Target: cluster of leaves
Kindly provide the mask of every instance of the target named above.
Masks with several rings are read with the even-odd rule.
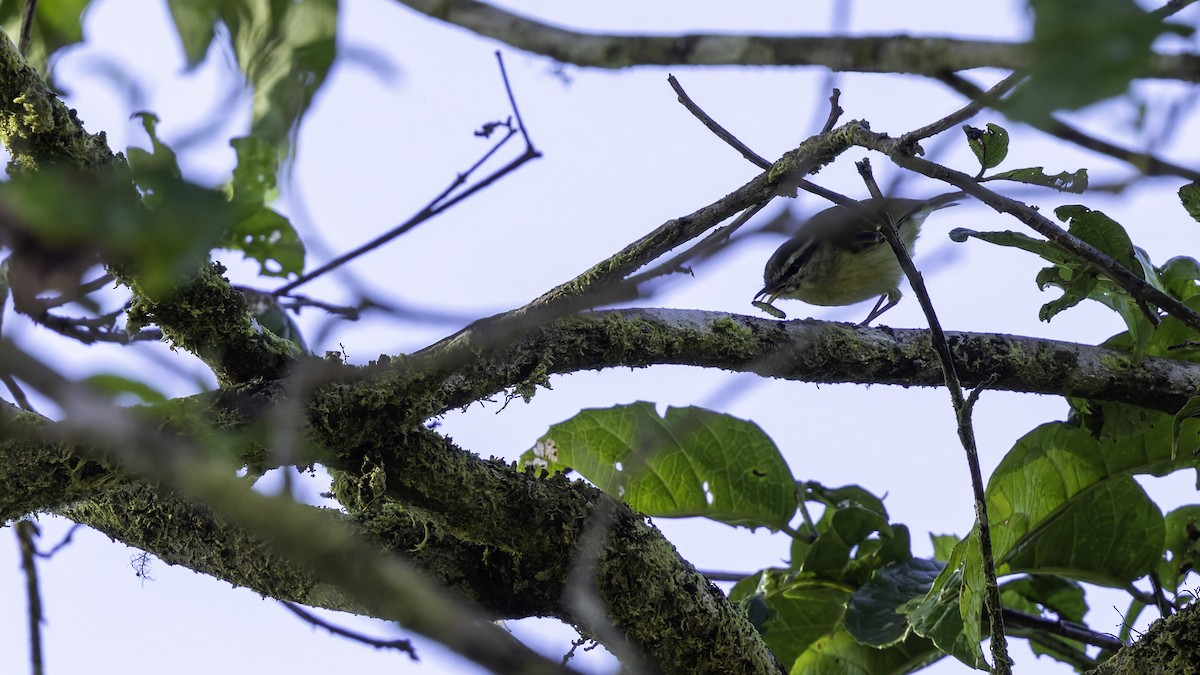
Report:
[[[730,597],[744,606],[770,647],[792,673],[862,672],[903,674],[949,654],[974,667],[982,667],[983,571],[976,531],[961,539],[935,536],[935,559],[913,558],[908,528],[890,521],[881,499],[854,485],[831,489],[794,478],[773,442],[753,423],[698,408],[670,409],[660,418],[648,402],[587,411],[553,427],[522,459],[550,470],[573,470],[647,515],[666,517],[700,516],[731,525],[784,531],[794,538],[790,566],[763,570],[737,583]],[[1195,466],[1193,455],[1178,448],[1200,448],[1200,399],[1175,417],[1126,405],[1074,400],[1069,420],[1037,426],[1014,445],[994,472],[986,489],[996,568],[1007,580],[1001,587],[1004,606],[1074,624],[1083,623],[1087,610],[1082,582],[1132,590],[1134,582],[1149,575],[1164,592],[1175,593],[1200,554],[1200,505],[1186,506],[1164,515],[1134,478],[1137,474],[1159,476]],[[1040,310],[1043,321],[1086,299],[1097,300],[1122,315],[1129,329],[1104,345],[1128,354],[1131,364],[1147,355],[1189,360],[1200,358],[1193,332],[1176,319],[1151,313],[1087,262],[1054,244],[1018,233],[957,230],[953,236],[961,241],[971,237],[1037,254],[1052,265],[1037,275],[1041,287],[1056,286],[1065,292]],[[1179,257],[1156,269],[1119,224],[1101,212],[1074,204],[1055,211],[1073,234],[1106,253],[1147,282],[1193,307],[1200,306],[1200,262]],[[991,123],[985,130],[967,128],[967,139],[981,165],[980,180],[1009,180],[1076,192],[1086,188],[1086,170],[1047,176],[1040,166],[982,177],[1005,159],[1009,134]],[[1081,642],[1029,632],[1035,650],[1081,667],[1094,663]],[[1193,186],[1180,191],[1186,209],[1199,212],[1200,190]],[[1143,607],[1144,594],[1131,591],[1130,622]],[[819,521],[808,517],[809,505],[822,509]],[[796,530],[788,527],[799,511],[803,518]]]
[[[659,517],[698,516],[737,526],[787,531],[794,539],[789,567],[765,569],[737,583],[730,597],[742,605],[771,648],[792,673],[865,672],[902,674],[950,654],[972,666],[982,668],[982,571],[976,532],[964,538],[934,537],[935,559],[914,558],[907,526],[891,522],[881,499],[858,486],[831,488],[795,479],[773,442],[753,423],[699,408],[672,408],[660,417],[650,403],[587,410],[551,428],[523,458],[526,463],[552,470],[573,470],[646,514]],[[1124,406],[1076,402],[1077,413],[1070,420],[1039,426],[1019,440],[994,472],[986,490],[998,572],[1010,579],[1000,587],[1005,607],[1082,624],[1088,611],[1080,581],[1124,589],[1150,573],[1167,592],[1176,591],[1200,554],[1200,505],[1186,506],[1164,516],[1134,478],[1138,474],[1161,475],[1193,466],[1192,458],[1172,459],[1173,417]],[[1035,651],[1076,664],[1090,663],[1082,643],[1030,633]],[[1185,444],[1200,447],[1200,423],[1184,425]],[[787,527],[798,511],[804,518],[795,530]],[[1142,608],[1136,595],[1130,612]],[[807,514],[822,508],[817,521]]]

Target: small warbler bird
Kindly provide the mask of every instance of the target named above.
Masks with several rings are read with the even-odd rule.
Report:
[[[851,305],[878,296],[878,301],[861,325],[867,324],[898,303],[902,294],[898,287],[903,274],[896,256],[879,230],[876,222],[849,208],[836,205],[816,214],[806,222],[793,237],[779,247],[766,264],[764,271],[764,286],[755,296],[753,305],[779,318],[786,318],[785,314],[771,304],[776,298],[798,299],[812,305],[831,306]],[[904,245],[911,253],[923,222],[929,213],[954,204],[964,193],[954,192],[923,200],[900,198],[867,199],[859,203],[894,224]]]

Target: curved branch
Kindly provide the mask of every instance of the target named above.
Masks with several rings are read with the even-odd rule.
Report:
[[[580,66],[616,69],[646,65],[699,65],[822,66],[838,71],[915,74],[934,77],[943,72],[985,67],[1027,70],[1031,56],[1028,46],[1020,43],[912,37],[905,35],[875,36],[831,36],[825,37],[713,34],[647,35],[589,33],[553,26],[473,0],[400,0],[401,4],[436,19],[507,44],[518,49]],[[1152,59],[1145,77],[1200,82],[1200,58],[1187,54],[1158,54]]]
[[[943,386],[944,380],[925,330],[865,327],[814,320],[778,321],[712,311],[663,309],[627,309],[601,311],[566,317],[534,329],[508,347],[487,354],[472,365],[446,375],[441,411],[455,409],[509,387],[538,384],[546,375],[616,367],[642,367],[659,364],[695,365],[777,378],[824,383],[896,384],[906,386]],[[1067,396],[1124,403],[1175,414],[1200,384],[1200,364],[1150,357],[1137,361],[1129,354],[1081,344],[1003,334],[947,332],[962,383],[969,388],[995,375],[989,389]]]

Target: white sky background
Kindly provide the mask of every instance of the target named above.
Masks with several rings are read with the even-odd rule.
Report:
[[[463,317],[452,323],[377,317],[341,325],[313,345],[326,320],[313,311],[300,318],[314,352],[344,348],[353,363],[415,350],[476,318],[524,304],[672,217],[686,214],[734,190],[759,172],[708,132],[679,105],[665,79],[671,71],[700,105],[761,155],[773,159],[808,135],[827,110],[824,70],[813,68],[649,68],[612,72],[565,67],[565,83],[548,60],[501,47],[529,133],[545,156],[439,218],[352,264],[353,279],[375,295],[405,306]],[[509,112],[492,54],[499,45],[432,21],[385,0],[343,0],[342,48],[368,57],[342,59],[306,121],[286,209],[310,246],[309,268],[404,221],[487,148],[471,131]],[[550,426],[585,408],[648,400],[663,405],[707,405],[756,422],[777,442],[796,476],[834,486],[855,482],[885,497],[892,520],[911,527],[916,555],[929,556],[928,532],[964,534],[973,520],[969,483],[948,397],[942,390],[810,385],[680,367],[558,376],[529,403],[489,404],[446,416],[440,429],[469,451],[514,459]],[[421,664],[332,637],[299,622],[276,602],[157,561],[144,584],[128,564],[135,551],[83,530],[57,558],[40,564],[49,672],[316,672],[335,667],[429,673],[476,672],[435,646],[420,644]],[[152,109],[168,144],[215,120],[220,132],[180,152],[191,178],[213,184],[226,180],[234,158],[225,141],[247,128],[249,102],[227,105],[221,53],[188,77],[162,2],[98,2],[86,18],[87,43],[59,61],[59,74],[89,131],[106,130],[113,149],[148,143],[130,111]],[[953,227],[1021,230],[1020,224],[970,204],[931,216],[917,255],[944,326],[950,330],[1003,332],[1095,343],[1124,328],[1116,315],[1092,303],[1072,309],[1047,324],[1036,321],[1038,307],[1058,294],[1039,292],[1032,279],[1041,265],[1030,256],[976,242],[953,244],[944,235]],[[589,3],[525,2],[509,6],[547,22],[583,29],[634,32],[733,31],[817,34],[830,26],[830,2],[780,3],[621,2]],[[1027,35],[1023,2],[860,2],[853,5],[849,31],[1017,39]],[[1157,264],[1176,254],[1200,254],[1196,226],[1170,196],[1182,181],[1164,179],[1115,199],[1021,192],[1044,209],[1082,201],[1119,219]],[[79,376],[129,367],[175,396],[195,392],[198,362],[160,346],[69,348],[45,330],[32,329],[10,315],[5,330],[68,372]],[[897,135],[949,113],[963,103],[942,86],[918,77],[844,74],[839,77],[845,119],[866,118],[874,129]],[[720,259],[674,279],[645,304],[761,315],[748,303],[761,285],[762,264],[782,239],[764,236],[741,242]],[[657,520],[656,524],[699,568],[746,571],[785,563],[788,538],[694,520]],[[1020,434],[1067,411],[1060,398],[987,392],[975,412],[984,470],[991,470]],[[1039,133],[988,114],[972,123],[1002,122],[1013,135],[1007,168],[1044,164],[1050,173],[1088,167],[1094,183],[1129,175],[1124,166],[1048,140]],[[9,673],[26,669],[25,596],[14,537],[0,544],[0,646]],[[1132,139],[1133,106],[1122,100],[1072,118],[1115,139]],[[517,633],[552,656],[567,651],[572,633],[551,621],[513,623]],[[853,150],[817,177],[819,183],[849,195],[866,196],[852,164],[867,152]],[[1116,633],[1126,598],[1111,593],[1089,596],[1091,627]],[[926,144],[937,160],[973,173],[977,167],[958,131]],[[1196,498],[1190,476],[1145,482],[1165,511]],[[868,307],[824,309],[780,301],[790,316],[860,321]],[[1018,674],[1072,672],[1012,641]],[[302,288],[304,294],[350,304],[355,297],[336,273]],[[1160,154],[1196,166],[1194,120]],[[887,326],[924,327],[924,318],[910,296],[882,318]],[[334,615],[341,622],[375,635],[406,635],[388,624]],[[225,256],[234,280],[271,288],[234,256]],[[129,73],[141,94],[122,91],[104,71],[106,61]],[[904,185],[905,197],[937,194],[945,188],[917,176]],[[1167,82],[1138,86],[1163,102],[1185,90]],[[574,662],[595,672],[612,672],[612,662],[593,652]],[[43,517],[44,548],[67,529],[61,519]],[[896,173],[881,156],[873,156],[875,172],[885,187]],[[826,205],[804,194],[789,206],[810,214]],[[927,673],[968,672],[954,660],[943,660]],[[995,73],[970,74],[978,82],[994,82]]]

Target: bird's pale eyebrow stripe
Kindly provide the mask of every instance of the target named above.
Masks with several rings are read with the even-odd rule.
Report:
[[[783,275],[781,275],[781,279],[789,279],[793,278],[811,257],[816,248],[811,240],[806,242],[798,249],[797,253],[792,255]]]

